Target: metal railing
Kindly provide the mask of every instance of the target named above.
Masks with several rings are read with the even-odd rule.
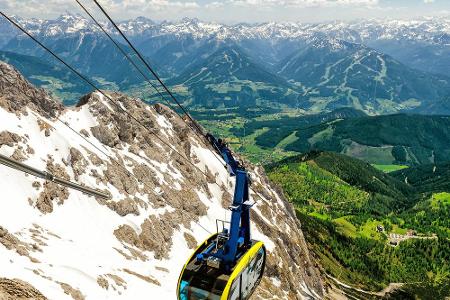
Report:
[[[13,169],[38,177],[72,189],[80,191],[86,194],[108,200],[112,197],[107,193],[91,188],[81,185],[54,175],[46,171],[42,171],[35,168],[22,163],[8,157],[0,154],[0,164],[4,165]]]

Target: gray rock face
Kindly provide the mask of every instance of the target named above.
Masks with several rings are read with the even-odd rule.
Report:
[[[86,172],[86,168],[88,164],[82,153],[77,149],[71,146],[70,151],[70,163],[73,170],[74,171],[75,179],[78,179],[80,175],[84,174]]]
[[[130,199],[128,198],[114,203],[113,208],[120,216],[125,216],[129,214],[139,215],[139,207],[136,200]]]
[[[22,299],[47,300],[47,298],[39,291],[29,284],[21,280],[16,279],[0,278],[0,299],[5,300],[13,300]]]
[[[91,129],[93,135],[101,142],[106,145],[110,147],[114,147],[115,146],[119,143],[119,139],[117,137],[110,129],[105,126],[99,125],[100,126],[96,126]]]
[[[0,133],[0,146],[5,145],[12,147],[21,140],[21,137],[18,135],[14,133],[12,133],[8,131],[3,131],[1,132]]]
[[[8,64],[0,61],[0,106],[6,110],[18,114],[24,114],[27,107],[38,112],[44,116],[56,117],[64,108],[62,104],[50,98],[50,96],[42,89],[37,89],[28,82],[25,79],[21,74]]]

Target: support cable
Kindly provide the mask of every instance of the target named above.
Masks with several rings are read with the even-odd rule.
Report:
[[[127,111],[119,104],[115,101],[108,95],[100,89],[86,77],[76,70],[62,59],[50,49],[43,44],[32,35],[26,30],[13,20],[1,11],[0,10],[0,15],[1,15],[22,32],[30,38],[45,50],[48,52],[61,63],[71,70],[74,73],[107,99],[112,103],[120,110],[126,114],[132,119],[154,136],[165,145],[174,152],[181,158],[200,172],[207,178],[207,174],[178,151],[160,137],[154,132],[141,123],[139,120]],[[219,187],[221,187],[217,182],[213,182]],[[199,226],[203,227],[199,223]]]
[[[109,39],[115,46],[142,76],[148,83],[166,103],[170,108],[171,106],[168,101],[164,96],[159,90],[156,85],[152,83],[150,79],[145,74],[137,65],[131,57],[120,46],[111,36],[104,28],[95,18],[88,10],[79,0],[75,0],[78,4],[84,11],[95,23]],[[180,118],[182,117],[179,114]],[[176,111],[175,112],[178,114]]]
[[[164,89],[185,114],[191,121],[194,126],[196,127],[199,132],[203,132],[195,121],[181,104],[175,97],[169,89],[160,78],[158,75],[140,53],[134,46],[114,21],[100,4],[97,0],[93,0],[94,2],[99,8],[111,23],[113,26],[127,43],[133,50],[147,68],[158,81]],[[198,167],[194,166],[199,170],[206,176]],[[249,188],[256,194],[257,194],[251,187]],[[215,157],[221,162],[219,158],[214,154]],[[217,182],[216,183],[218,186]]]
[[[151,81],[134,61],[111,36],[104,28],[95,18],[88,10],[79,0],[75,0],[78,4],[84,11],[95,23],[109,39],[115,46],[124,56],[149,84],[157,93],[161,98],[168,106],[168,107],[172,108],[169,102],[159,90],[157,86],[151,82]],[[202,132],[197,125],[193,122],[191,123],[197,128],[192,128],[191,124],[189,124],[174,108],[173,110],[187,126],[191,128],[196,135],[201,139],[203,138],[196,132],[198,131]],[[180,104],[179,105],[181,108]]]
[[[115,101],[108,95],[97,87],[93,82],[76,70],[33,36],[26,30],[13,20],[1,11],[0,14],[21,31],[49,53],[55,58],[88,84],[112,103],[121,111],[126,114],[143,128],[174,152],[206,177],[207,177],[207,174],[163,139],[160,136],[144,125],[135,117],[121,106],[120,104]],[[176,99],[167,87],[158,76],[151,68],[148,64],[120,30],[117,26],[101,7],[96,0],[94,0],[124,38],[136,52],[137,54],[152,73],[171,96],[174,100],[185,113],[199,131],[202,132],[195,121],[190,116],[187,112]],[[215,183],[220,189],[221,187],[215,180],[214,185]],[[250,190],[257,194],[254,190],[250,187]],[[198,225],[207,231],[204,227],[199,224]],[[222,163],[216,155],[215,157]]]
[[[192,128],[190,124],[175,110],[175,112],[185,124],[193,130],[194,134],[201,139],[204,138],[203,131],[199,126],[195,120],[191,117],[189,113],[181,104],[170,91],[157,74],[151,67],[130,41],[103,8],[97,1],[94,1],[111,23],[116,29],[123,38],[133,50],[141,61],[159,82],[174,101],[190,120],[192,124],[195,128]],[[103,27],[79,0],[75,0],[79,5],[108,37],[118,49],[132,64],[144,78],[155,90],[166,103],[170,108],[171,106],[168,101],[155,85],[151,81],[143,72],[131,58],[120,46]],[[222,164],[222,162],[215,152],[212,153],[218,161]],[[198,135],[201,134],[202,136]]]
[[[44,49],[50,53],[56,59],[63,64],[79,77],[82,79],[98,92],[112,103],[121,111],[127,115],[138,124],[174,152],[189,163],[192,166],[198,170],[206,176],[206,174],[202,170],[169,144],[169,143],[164,140],[157,134],[153,131],[144,125],[134,116],[125,109],[108,95],[97,87],[93,82],[76,70],[66,62],[62,59],[50,49],[43,44],[27,31],[17,23],[2,12],[0,10],[0,14],[4,17],[21,31],[29,37]]]
[[[186,115],[198,130],[202,133],[201,129],[193,119],[188,112],[175,97],[169,89],[160,78],[159,76],[153,69],[140,53],[125,35],[115,22],[98,2],[97,0],[93,0],[95,3],[107,18],[122,37],[133,50],[148,69],[161,85],[167,93],[180,108]]]

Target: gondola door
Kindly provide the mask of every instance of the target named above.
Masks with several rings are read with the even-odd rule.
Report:
[[[265,264],[265,250],[262,246],[258,251],[254,258],[250,260],[242,271],[234,280],[231,286],[229,294],[228,300],[248,300],[258,285],[261,279]]]
[[[238,276],[234,281],[231,286],[230,291],[230,295],[228,299],[229,300],[239,300],[241,299],[240,294],[241,296],[241,276]]]

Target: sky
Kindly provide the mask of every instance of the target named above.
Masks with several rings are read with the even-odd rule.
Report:
[[[405,19],[418,18],[424,16],[450,16],[450,0],[225,0],[219,1],[213,0],[98,0],[116,20],[123,20],[143,16],[159,21],[166,20],[178,20],[184,17],[197,18],[201,20],[231,24],[243,22],[252,23],[274,21],[319,22],[337,20],[348,20],[374,18],[382,18]],[[74,0],[0,0],[0,10],[10,14],[18,15],[23,17],[54,18],[65,12],[76,13],[82,13]],[[91,0],[80,0],[83,4],[93,8]]]

